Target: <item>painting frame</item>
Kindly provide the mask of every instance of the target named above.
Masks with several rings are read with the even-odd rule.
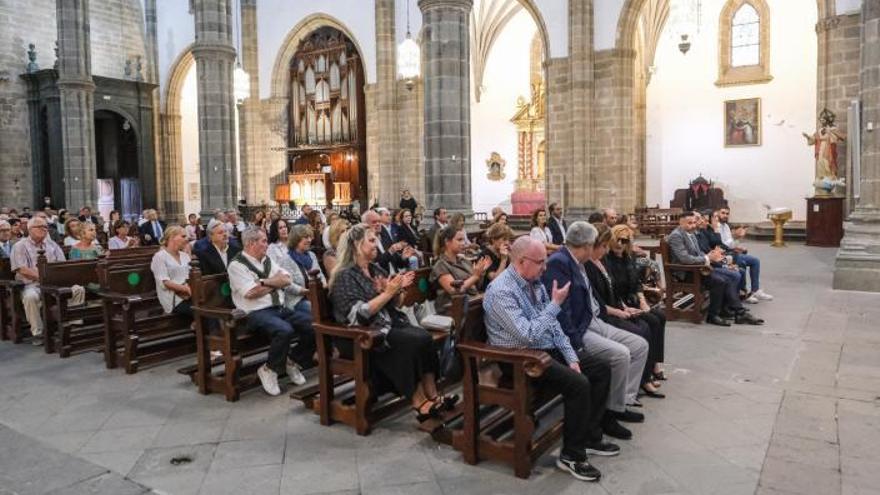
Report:
[[[761,109],[761,98],[755,98],[728,100],[724,101],[723,122],[723,139],[725,148],[757,147],[762,146],[763,128]]]

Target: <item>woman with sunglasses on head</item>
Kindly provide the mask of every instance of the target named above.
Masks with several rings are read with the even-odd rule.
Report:
[[[612,234],[608,227],[600,224],[597,228],[598,235],[594,244],[590,261],[585,263],[586,272],[594,294],[598,301],[605,309],[601,317],[606,323],[644,338],[648,342],[649,350],[641,381],[641,389],[644,394],[656,398],[662,398],[666,396],[656,391],[660,384],[652,378],[655,367],[654,357],[662,355],[662,351],[658,353],[657,348],[663,345],[662,339],[658,339],[648,323],[639,317],[643,311],[637,307],[630,306],[618,298],[614,289],[615,283],[602,261],[608,252]],[[636,402],[636,406],[641,405]]]
[[[613,290],[616,298],[628,307],[637,308],[641,311],[636,318],[647,323],[651,331],[652,341],[650,339],[649,360],[654,362],[650,377],[654,380],[665,380],[665,376],[661,366],[664,360],[665,334],[666,317],[661,306],[652,307],[648,304],[643,291],[637,259],[633,252],[633,231],[627,225],[617,225],[611,229],[611,238],[609,242],[609,250],[603,259],[604,265],[613,283]]]

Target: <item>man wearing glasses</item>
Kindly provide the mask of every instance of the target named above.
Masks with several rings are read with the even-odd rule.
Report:
[[[554,282],[550,296],[540,281],[546,265],[546,251],[543,243],[526,236],[515,240],[510,251],[511,265],[488,286],[483,303],[489,345],[518,349],[534,349],[547,352],[554,361],[541,377],[534,379],[534,385],[562,395],[564,402],[563,446],[556,466],[582,481],[595,481],[601,476],[600,472],[587,461],[587,454],[611,456],[619,454],[619,446],[602,441],[602,430],[599,425],[609,389],[610,373],[608,366],[591,365],[589,370],[582,370],[578,356],[556,318],[562,305],[568,296],[570,283],[560,286]]]
[[[37,267],[37,259],[40,251],[44,251],[48,262],[65,261],[62,249],[55,242],[48,238],[48,225],[45,219],[39,216],[35,216],[28,221],[28,236],[13,245],[10,258],[11,269],[15,274],[15,278],[25,284],[22,294],[22,302],[26,319],[29,324],[33,338],[32,342],[35,346],[40,344],[43,331],[43,321],[41,311],[41,300],[38,282],[39,278]],[[71,304],[81,304],[84,299],[84,289],[75,285]]]
[[[16,239],[12,239],[12,228],[9,222],[5,221],[0,221],[0,258],[9,258],[11,255],[12,247]]]

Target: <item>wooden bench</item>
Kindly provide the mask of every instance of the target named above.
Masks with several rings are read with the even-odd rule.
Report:
[[[666,286],[665,299],[665,313],[668,320],[684,320],[699,324],[705,321],[709,303],[709,295],[703,283],[704,277],[708,275],[711,268],[701,265],[687,265],[671,263],[668,244],[665,238],[660,239],[660,254],[662,258]]]
[[[97,260],[62,261],[49,263],[43,251],[39,251],[37,265],[44,323],[44,348],[46,353],[58,352],[60,357],[65,358],[78,351],[97,349],[103,345],[103,312],[99,297],[94,290],[98,288]],[[74,306],[70,305],[73,284],[86,287],[85,304]]]
[[[446,427],[451,430],[452,446],[463,454],[466,463],[475,464],[482,460],[496,460],[512,464],[517,477],[528,478],[534,462],[557,443],[562,434],[562,419],[558,412],[562,396],[545,393],[533,386],[532,379],[540,377],[552,362],[552,358],[545,352],[536,350],[502,348],[488,344],[483,317],[482,300],[476,300],[468,305],[458,349],[462,356],[464,365],[462,415],[460,419],[448,421]],[[481,379],[480,372],[489,365],[505,366],[510,372],[498,383]]]
[[[134,262],[109,258],[98,262],[98,270],[101,275],[101,289],[99,294],[103,301],[104,353],[106,367],[110,369],[118,367],[120,360],[127,374],[136,373],[141,365],[158,363],[184,355],[194,353],[196,349],[195,333],[192,328],[190,319],[184,316],[165,313],[158,300],[154,276],[149,262]]]
[[[663,209],[658,207],[653,207],[637,208],[635,213],[640,233],[655,238],[667,235],[673,231],[678,225],[680,216],[683,210],[680,208],[673,208]]]
[[[2,258],[0,262],[0,340],[9,340],[16,344],[21,342],[24,336],[27,323],[24,317],[23,307],[21,301],[21,294],[24,286],[22,282],[15,280],[11,267],[11,262],[9,258]]]
[[[265,356],[256,357],[267,352],[269,343],[261,334],[248,332],[246,328],[246,313],[232,306],[227,274],[202,275],[197,260],[193,260],[189,283],[192,293],[192,301],[195,320],[196,342],[196,365],[182,368],[178,372],[189,376],[201,394],[222,393],[229,402],[238,401],[242,391],[260,385],[255,371],[265,362]],[[222,357],[212,360],[211,351],[222,351]],[[244,363],[248,358],[253,358],[250,362]],[[220,368],[215,373],[214,367]]]
[[[334,321],[327,290],[313,280],[309,285],[309,298],[313,312],[318,358],[318,389],[306,388],[293,393],[292,397],[303,401],[304,405],[319,415],[321,424],[327,426],[339,422],[349,425],[360,435],[368,435],[377,422],[409,406],[408,400],[393,393],[378,395],[371,382],[370,353],[382,344],[384,335],[379,331],[364,327],[344,326]],[[407,290],[404,296],[404,306],[424,302],[431,296],[431,289],[428,279],[432,268],[422,268],[417,271],[416,280]],[[350,358],[334,351],[340,340],[349,341],[353,352]],[[442,344],[449,335],[448,330],[429,330],[436,345]],[[438,378],[438,390],[442,390],[449,384]],[[431,429],[434,425],[422,423],[421,427]],[[456,322],[456,315],[454,307],[451,316]]]

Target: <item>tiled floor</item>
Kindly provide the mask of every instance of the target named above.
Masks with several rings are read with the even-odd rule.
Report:
[[[315,416],[287,397],[270,398],[258,390],[246,393],[237,404],[226,403],[220,396],[200,396],[186,379],[174,371],[181,361],[128,376],[117,370],[105,370],[100,354],[88,353],[63,360],[26,345],[0,345],[0,493],[141,493],[147,490],[170,494],[279,494],[334,493],[395,494],[479,493],[696,494],[810,494],[823,495],[880,493],[880,342],[880,295],[830,291],[834,250],[793,245],[783,251],[755,245],[751,251],[761,257],[765,289],[778,297],[751,309],[769,322],[766,326],[724,328],[675,323],[668,326],[666,400],[645,399],[647,422],[633,427],[635,439],[623,443],[620,457],[593,460],[604,474],[600,483],[584,484],[554,469],[552,455],[542,458],[529,481],[515,479],[509,466],[488,462],[468,467],[451,448],[439,446],[414,428],[414,419],[407,413],[381,424],[370,437],[359,437],[345,426],[322,427]],[[186,455],[192,462],[174,466],[169,460]]]

